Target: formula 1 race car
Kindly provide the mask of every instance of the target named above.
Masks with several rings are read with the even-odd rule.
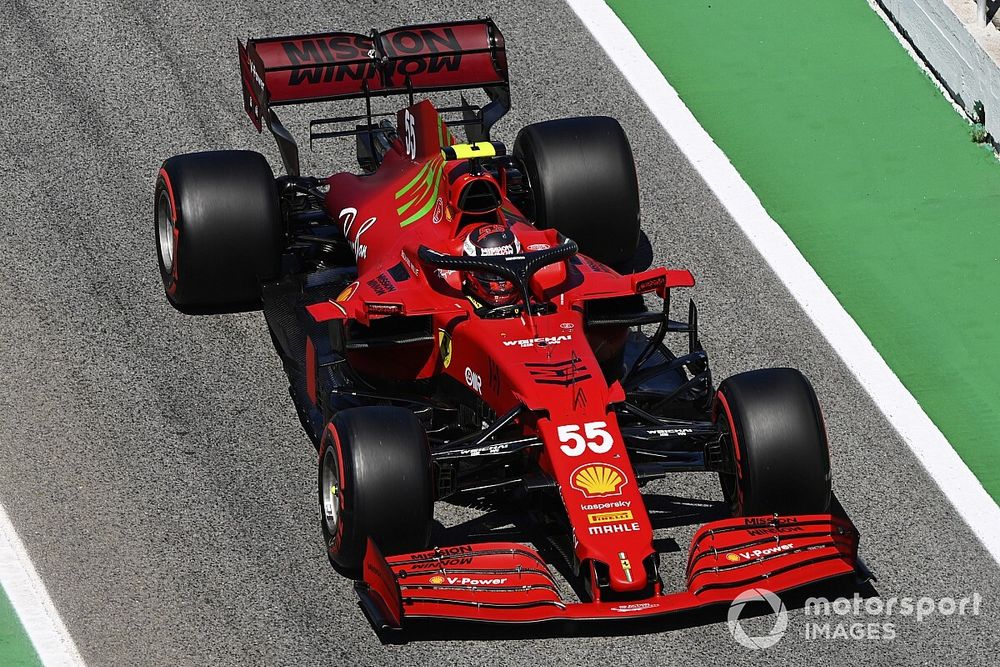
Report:
[[[406,27],[367,34],[335,33],[247,41],[238,45],[245,107],[256,127],[274,135],[287,174],[276,178],[263,155],[231,150],[181,155],[164,161],[155,186],[155,225],[159,264],[169,302],[184,313],[225,313],[262,308],[303,427],[318,449],[318,506],[329,560],[342,572],[359,576],[356,586],[364,611],[377,629],[398,628],[409,618],[438,618],[504,622],[648,617],[731,601],[749,586],[781,591],[858,571],[858,534],[832,493],[828,444],[820,408],[810,383],[796,370],[781,368],[740,373],[714,388],[692,301],[685,322],[671,319],[671,294],[695,284],[689,271],[636,266],[640,232],[638,187],[631,147],[618,121],[605,117],[579,117],[535,123],[520,130],[510,154],[489,132],[511,106],[505,43],[492,19]],[[696,530],[683,579],[662,571],[642,487],[678,470],[717,473],[730,516]],[[310,140],[354,136],[361,171],[320,178],[300,175],[297,145],[274,111],[281,104],[364,99],[366,113],[310,121]],[[436,501],[510,511],[532,540],[431,545]],[[437,108],[418,93],[457,94],[481,88],[486,98]],[[374,112],[371,103],[387,96],[407,96],[409,104],[397,112]],[[686,338],[686,353],[671,352],[666,336]],[[566,580],[580,600],[563,599]]]

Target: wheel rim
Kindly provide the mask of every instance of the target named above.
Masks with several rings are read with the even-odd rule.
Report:
[[[158,246],[161,264],[167,274],[172,274],[174,268],[175,252],[174,224],[171,218],[170,204],[167,192],[162,191],[157,206],[157,226]]]
[[[739,499],[738,476],[735,474],[724,474],[720,475],[722,488],[725,501],[729,503],[734,512],[738,511]]]
[[[340,483],[336,460],[332,448],[328,448],[324,456],[321,477],[321,508],[324,524],[328,532],[332,535],[336,535],[340,521]]]

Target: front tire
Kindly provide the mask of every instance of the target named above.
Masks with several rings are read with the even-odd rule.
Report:
[[[526,212],[539,228],[553,228],[577,242],[581,253],[624,273],[632,271],[640,235],[638,184],[632,150],[623,129],[615,119],[607,117],[578,117],[547,121],[526,126],[518,133],[513,150],[515,156],[521,159],[527,173],[534,209]]]
[[[188,313],[222,313],[260,308],[261,298],[260,281],[277,278],[284,238],[276,184],[270,166],[261,154],[248,151],[215,151],[174,156],[164,162],[157,179],[155,190],[154,226],[159,268],[168,299],[178,310]]]
[[[390,555],[424,550],[429,543],[433,516],[433,489],[430,454],[425,431],[414,413],[402,408],[383,406],[347,409],[336,414],[322,434],[319,457],[318,486],[322,531],[331,563],[347,571],[356,571],[363,561],[369,537],[375,542],[383,554]]]
[[[734,516],[751,516],[776,513],[781,515],[825,513],[829,511],[832,496],[830,459],[825,427],[817,398],[811,385],[799,371],[787,367],[746,372],[730,377],[719,386],[714,407],[715,419],[723,433],[734,474],[720,473],[723,495]]]

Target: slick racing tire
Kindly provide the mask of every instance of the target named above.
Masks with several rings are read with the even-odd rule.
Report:
[[[517,135],[512,153],[522,161],[528,178],[533,211],[525,211],[539,228],[554,228],[577,243],[581,253],[624,273],[632,271],[640,233],[638,184],[632,150],[623,129],[615,119],[607,117],[577,117],[547,121],[526,126]]]
[[[714,406],[714,417],[723,434],[724,455],[729,461],[735,474],[719,473],[723,494],[734,516],[751,516],[777,513],[781,515],[823,513],[829,512],[832,497],[830,460],[825,426],[815,392],[806,378],[796,369],[776,368],[746,372],[730,377],[719,386]]]
[[[248,151],[218,151],[188,154],[172,157],[163,163],[155,187],[154,228],[159,268],[168,299],[178,310],[188,313],[221,313],[256,309],[261,305],[260,281],[277,277],[284,238],[276,184],[270,166],[261,154]]]
[[[433,516],[433,492],[431,462],[426,434],[415,414],[401,407],[372,406],[344,410],[335,415],[323,433],[320,446],[318,484],[322,531],[331,563],[349,572],[356,572],[363,562],[369,537],[375,542],[383,554],[390,555],[424,550],[429,543]]]

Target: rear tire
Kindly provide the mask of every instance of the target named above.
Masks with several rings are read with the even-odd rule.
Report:
[[[581,253],[624,273],[632,271],[640,234],[638,182],[631,148],[623,129],[615,119],[607,117],[578,117],[542,122],[526,126],[518,134],[512,152],[523,161],[533,199],[533,211],[525,211],[539,228],[553,228],[577,242]]]
[[[181,155],[165,160],[156,182],[154,216],[158,263],[168,299],[179,311],[190,313],[212,313],[233,312],[259,308],[261,299],[260,281],[277,277],[284,238],[277,190],[272,170],[262,155],[248,151],[216,151]]]
[[[745,372],[729,378],[721,384],[717,393],[714,412],[729,447],[728,455],[737,474],[719,474],[724,496],[734,516],[750,516],[766,514],[808,514],[829,512],[832,497],[830,460],[826,432],[816,394],[808,381],[797,369],[777,368]]]
[[[363,561],[370,537],[384,555],[390,555],[424,550],[429,543],[433,516],[433,490],[430,454],[425,431],[416,416],[408,410],[396,407],[373,406],[345,410],[336,414],[324,431],[320,445],[318,484],[322,531],[331,563],[347,571],[356,571]]]

